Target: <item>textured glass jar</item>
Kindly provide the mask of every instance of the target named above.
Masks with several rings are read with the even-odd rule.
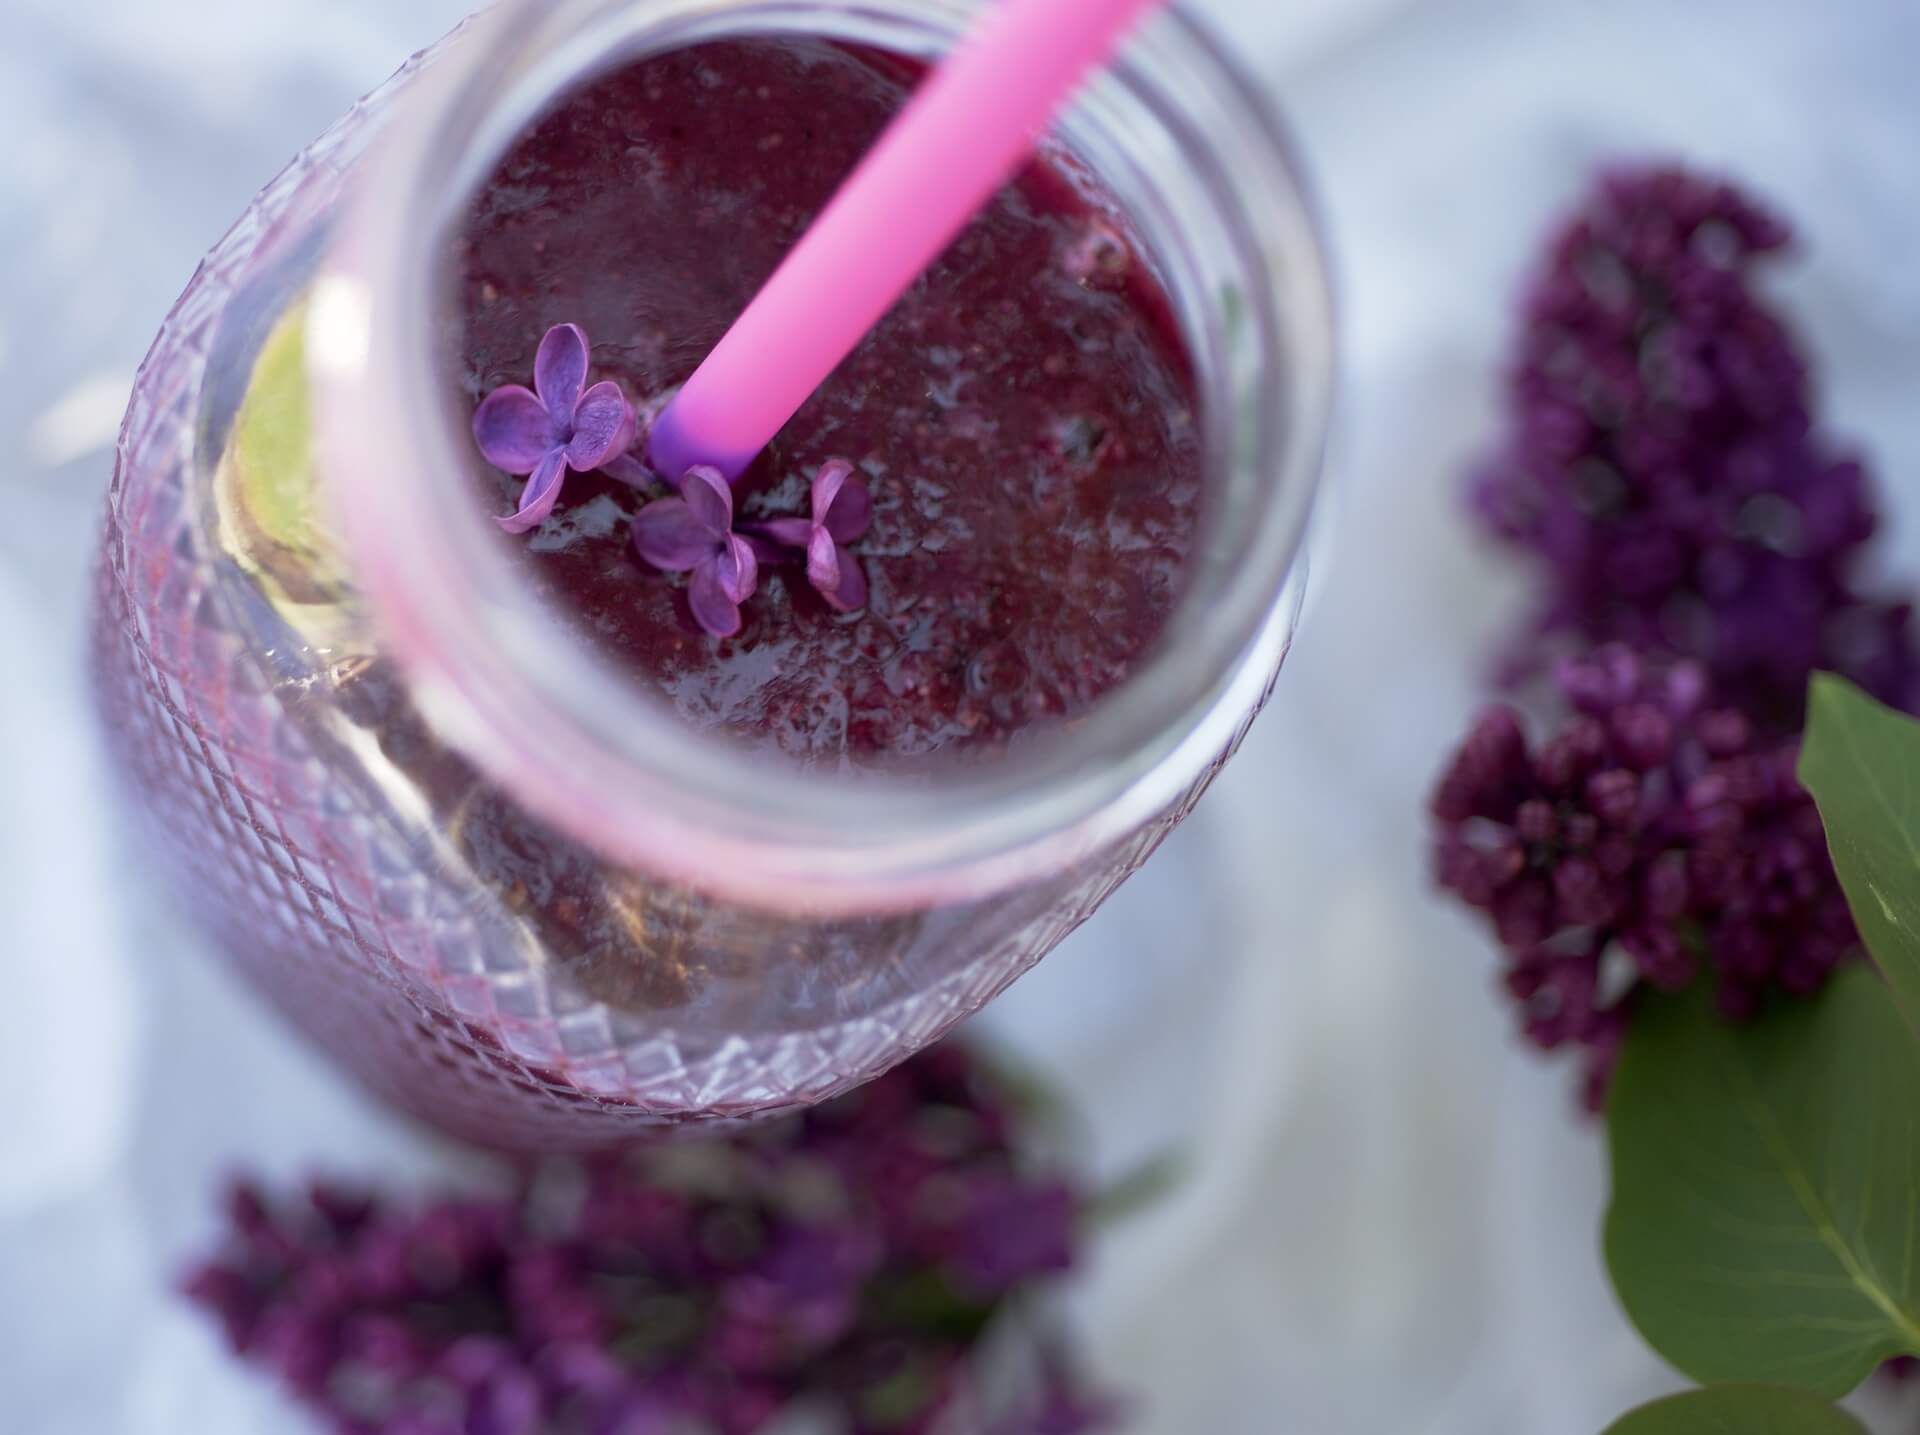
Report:
[[[440,240],[491,160],[552,97],[610,63],[722,36],[805,32],[934,57],[965,28],[971,0],[565,0],[507,5],[465,25],[351,112],[270,186],[204,263],[143,365],[120,444],[100,567],[96,665],[105,722],[149,828],[149,847],[236,963],[307,1035],[388,1100],[452,1132],[500,1146],[551,1148],[608,1144],[660,1123],[745,1117],[837,1094],[927,1044],[992,997],[1090,915],[1191,809],[1268,696],[1299,612],[1301,543],[1317,473],[1330,373],[1325,278],[1296,175],[1270,116],[1212,42],[1177,17],[1155,19],[1062,121],[1056,157],[1091,170],[1117,201],[1173,300],[1196,365],[1209,501],[1188,591],[1158,646],[1075,730],[1047,735],[997,763],[854,781],[769,765],[683,726],[633,684],[566,642],[518,579],[461,476],[472,460],[437,358]],[[566,950],[464,862],[462,817],[476,801],[502,808],[593,865],[630,938],[618,952]]]

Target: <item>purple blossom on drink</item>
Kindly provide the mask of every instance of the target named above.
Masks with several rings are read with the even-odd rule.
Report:
[[[1830,861],[1817,811],[1795,777],[1797,741],[1767,737],[1738,710],[1718,705],[1701,668],[1691,663],[1650,662],[1616,644],[1560,668],[1557,685],[1573,714],[1546,742],[1530,743],[1514,711],[1497,706],[1481,716],[1443,775],[1432,802],[1437,880],[1490,920],[1505,962],[1504,981],[1529,1039],[1546,1049],[1572,1045],[1588,1051],[1588,1101],[1597,1108],[1639,985],[1679,990],[1706,972],[1728,1019],[1748,1019],[1770,991],[1802,997],[1818,990],[1837,963],[1859,952],[1858,938]]]
[[[717,469],[702,465],[689,469],[681,481],[679,496],[659,499],[648,504],[633,518],[632,535],[637,552],[648,564],[667,572],[691,574],[688,591],[693,617],[706,632],[720,638],[736,635],[742,624],[740,606],[757,590],[758,562],[753,545],[734,530],[733,494],[729,483]]]
[[[741,607],[757,589],[760,558],[804,557],[809,582],[831,607],[847,613],[865,606],[868,590],[864,568],[847,550],[872,524],[871,491],[847,461],[834,459],[821,465],[810,485],[810,518],[774,518],[735,528],[733,488],[717,468],[696,464],[671,483],[678,496],[655,499],[632,519],[633,542],[643,561],[665,572],[689,574],[689,604],[696,623],[712,637],[733,637],[742,627]],[[524,533],[546,521],[558,502],[567,472],[597,470],[634,488],[648,487],[657,477],[632,453],[640,427],[651,428],[672,395],[664,392],[636,411],[612,380],[586,388],[591,349],[581,326],[561,323],[548,330],[536,354],[534,390],[512,384],[494,390],[479,404],[472,421],[474,438],[486,460],[509,474],[529,476],[515,513],[495,520],[507,533]]]
[[[1083,1202],[1068,1183],[1033,1162],[1022,1120],[993,1072],[952,1045],[925,1053],[840,1101],[726,1138],[582,1159],[552,1158],[506,1171],[495,1195],[448,1197],[415,1207],[321,1184],[296,1199],[274,1199],[245,1182],[229,1195],[226,1247],[187,1281],[187,1294],[216,1317],[232,1349],[274,1375],[341,1435],[595,1435],[657,1430],[682,1435],[756,1435],[802,1404],[835,1415],[853,1435],[931,1435],[966,1384],[983,1334],[1069,1264]],[[1037,1400],[994,1426],[995,1435],[1073,1435],[1108,1427],[1111,1408],[1084,1395],[1058,1351],[1045,1348]]]
[[[585,332],[574,323],[550,327],[539,345],[535,361],[534,390],[515,384],[495,389],[479,405],[471,422],[475,441],[487,461],[508,474],[529,476],[515,513],[495,519],[506,532],[519,534],[538,526],[552,513],[568,471],[588,472],[622,462],[634,438],[635,420],[632,408],[618,384],[608,380],[586,387],[591,353]]]
[[[777,546],[805,554],[808,581],[833,608],[850,612],[866,605],[867,581],[860,563],[844,551],[844,546],[864,536],[871,524],[873,512],[871,494],[850,463],[836,458],[821,465],[810,486],[810,519],[780,518],[758,523],[751,531]]]

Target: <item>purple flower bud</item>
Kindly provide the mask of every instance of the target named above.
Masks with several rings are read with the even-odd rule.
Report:
[[[1613,736],[1623,760],[1635,771],[1645,771],[1665,763],[1672,753],[1673,723],[1666,713],[1650,703],[1634,703],[1619,710],[1612,718]]]
[[[1656,924],[1667,927],[1688,911],[1690,890],[1684,856],[1675,851],[1660,855],[1647,865],[1643,881],[1642,906],[1648,917]]]
[[[1561,861],[1554,870],[1553,879],[1556,901],[1555,916],[1559,925],[1575,927],[1598,927],[1607,924],[1615,914],[1615,906],[1598,866],[1587,857],[1570,857]]]
[[[1517,713],[1508,708],[1496,706],[1482,713],[1441,780],[1431,804],[1434,815],[1444,821],[1456,823],[1496,812],[1529,782],[1526,743]]]
[[[1602,824],[1610,827],[1629,830],[1636,825],[1640,815],[1640,799],[1641,779],[1637,773],[1625,768],[1611,768],[1594,774],[1586,783],[1585,794],[1586,803]]]
[[[1576,719],[1536,755],[1533,766],[1540,782],[1552,792],[1570,791],[1605,759],[1609,747],[1605,727],[1590,715]]]
[[[1541,799],[1531,799],[1519,804],[1515,812],[1514,830],[1523,842],[1537,845],[1552,841],[1556,835],[1558,823],[1553,804]]]
[[[1506,958],[1505,982],[1528,1038],[1543,1046],[1576,1045],[1588,1049],[1587,1095],[1598,1100],[1637,983],[1677,991],[1710,969],[1728,1014],[1751,1011],[1767,989],[1808,992],[1859,947],[1826,851],[1817,811],[1794,777],[1794,741],[1762,742],[1742,714],[1710,703],[1691,666],[1605,653],[1559,670],[1561,688],[1578,707],[1560,732],[1531,752],[1511,712],[1499,708],[1475,726],[1445,774],[1434,803],[1436,880],[1468,905],[1487,913]],[[1616,951],[1631,967],[1624,985],[1602,979],[1603,966]]]
[[[1736,710],[1721,709],[1702,715],[1696,725],[1696,732],[1703,748],[1712,757],[1725,757],[1744,752],[1751,741],[1751,731],[1746,718]]]
[[[1695,961],[1671,926],[1648,925],[1633,928],[1622,934],[1621,944],[1645,979],[1655,987],[1666,990],[1678,990],[1692,981],[1697,969]]]

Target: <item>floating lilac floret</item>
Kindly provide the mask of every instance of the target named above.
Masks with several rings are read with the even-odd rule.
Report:
[[[540,344],[535,361],[535,390],[511,384],[492,391],[474,413],[472,429],[477,444],[487,461],[510,475],[530,475],[515,514],[495,519],[506,532],[520,534],[540,525],[553,511],[568,470],[584,472],[622,463],[635,435],[634,411],[617,383],[607,380],[588,388],[589,346],[584,330],[572,323],[550,327]]]
[[[753,532],[778,546],[805,552],[809,582],[831,606],[841,611],[852,611],[866,605],[867,579],[859,562],[842,551],[842,547],[860,539],[871,525],[873,509],[871,495],[865,483],[846,460],[831,460],[820,467],[811,485],[811,519],[775,519],[754,526]]]
[[[646,505],[633,519],[632,530],[635,546],[644,561],[666,572],[690,572],[689,597],[694,617],[704,630],[715,637],[730,637],[741,629],[740,607],[757,588],[758,561],[752,543],[733,531],[733,493],[720,471],[701,464],[688,470],[681,482],[680,496],[660,499]]]

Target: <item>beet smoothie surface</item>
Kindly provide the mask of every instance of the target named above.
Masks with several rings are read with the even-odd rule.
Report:
[[[716,638],[694,619],[688,580],[649,565],[633,543],[633,516],[671,490],[593,471],[567,473],[550,517],[510,542],[536,591],[614,661],[656,688],[684,722],[809,765],[892,766],[941,754],[989,756],[1035,725],[1070,722],[1126,678],[1178,600],[1203,496],[1192,374],[1166,298],[1087,182],[1039,159],[1002,191],[733,485],[734,514],[742,529],[808,514],[810,486],[825,465],[843,462],[872,498],[872,521],[842,552],[864,575],[864,603],[842,612],[810,584],[804,555],[760,554],[757,591],[741,605],[737,634]],[[459,303],[449,329],[450,361],[472,406],[502,386],[531,384],[536,351],[552,326],[576,324],[592,344],[586,385],[615,382],[643,416],[694,371],[901,106],[922,68],[913,62],[817,40],[710,42],[628,64],[573,91],[517,139],[478,192],[454,241]],[[476,502],[511,515],[527,482],[474,457]]]

